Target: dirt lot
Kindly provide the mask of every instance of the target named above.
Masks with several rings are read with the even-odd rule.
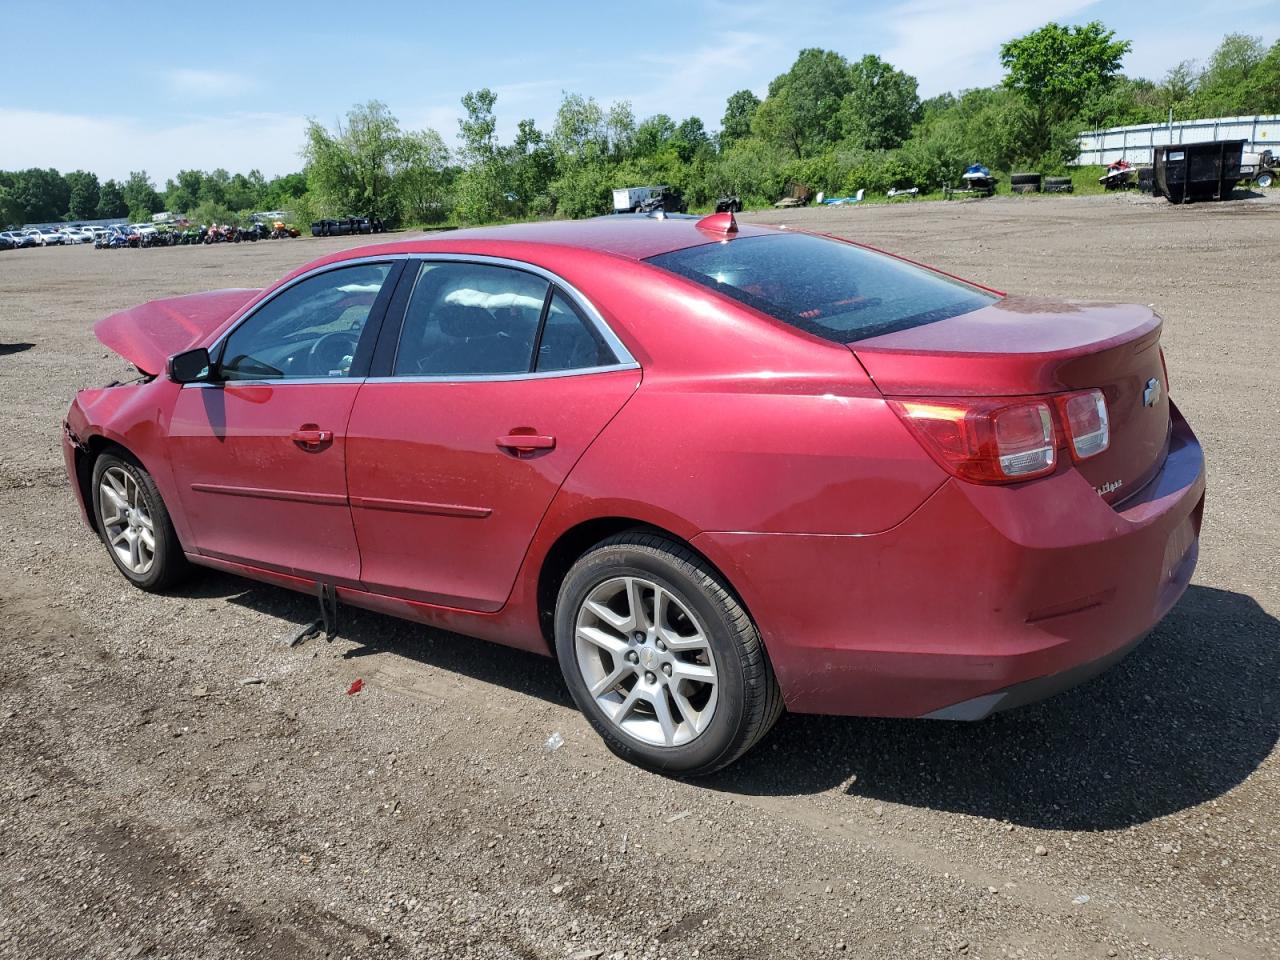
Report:
[[[1280,556],[1275,479],[1279,474],[1280,290],[1273,240],[1280,235],[1280,197],[1186,207],[1119,197],[979,201],[787,212],[785,221],[856,237],[1012,291],[1150,302],[1165,316],[1172,393],[1200,434],[1210,462],[1210,489],[1200,570],[1189,593],[1144,646],[1108,675],[1051,701],[975,725],[786,717],[761,748],[713,780],[684,784],[641,773],[611,758],[570,704],[552,661],[348,610],[340,640],[289,649],[280,641],[313,613],[310,600],[228,576],[205,574],[171,597],[148,596],[128,587],[78,517],[61,470],[58,423],[75,389],[116,379],[123,366],[92,338],[90,323],[111,310],[150,298],[216,287],[258,285],[346,241],[304,240],[224,247],[100,252],[87,247],[0,253],[0,956],[19,958],[180,957],[942,957],[1280,957]]]

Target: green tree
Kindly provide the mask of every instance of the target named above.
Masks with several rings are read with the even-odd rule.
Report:
[[[269,181],[264,188],[264,204],[269,207],[275,209],[288,207],[289,201],[305,194],[307,187],[305,175],[299,172],[278,176]]]
[[[604,113],[594,98],[585,98],[577,94],[565,93],[558,111],[552,134],[552,143],[557,155],[573,159],[600,159],[607,153],[608,138],[604,120]]]
[[[731,94],[727,100],[725,112],[721,121],[720,142],[722,149],[751,135],[752,118],[761,101],[751,90],[744,89]]]
[[[615,162],[621,161],[632,152],[636,130],[636,122],[630,101],[618,101],[611,104],[605,116],[605,131],[610,157]]]
[[[1266,113],[1280,113],[1280,40],[1277,40],[1246,80],[1246,102],[1250,106],[1247,112]]]
[[[0,173],[0,225],[7,228],[19,225],[22,221],[22,208],[12,190],[12,183],[4,179],[4,175]]]
[[[921,118],[921,107],[915,78],[895,68],[875,55],[866,55],[850,67],[850,89],[841,103],[840,120],[844,137],[863,148],[880,149],[897,147],[908,138],[914,125]]]
[[[128,213],[128,205],[126,201],[120,184],[114,179],[107,179],[100,187],[97,219],[113,219],[123,217]]]
[[[220,225],[240,225],[240,215],[223,204],[213,201],[202,201],[187,213],[191,221],[205,226]]]
[[[203,172],[198,170],[180,170],[176,176],[166,182],[165,195],[165,205],[168,210],[177,213],[191,213],[199,202],[204,176]]]
[[[1004,86],[1023,97],[1032,119],[1029,141],[1024,149],[1027,158],[1036,158],[1051,152],[1054,128],[1074,119],[1090,94],[1111,85],[1118,73],[1121,61],[1130,48],[1129,41],[1115,41],[1115,34],[1097,20],[1081,26],[1065,26],[1052,22],[1022,37],[1004,43],[1001,48],[1001,61],[1006,70]]]
[[[594,99],[566,92],[558,110],[551,137],[557,174],[549,189],[558,214],[574,218],[605,213],[609,210],[611,189],[615,167],[610,159],[609,134],[605,113]]]
[[[1198,75],[1195,62],[1191,60],[1183,60],[1170,69],[1157,87],[1157,100],[1162,114],[1166,114],[1170,109],[1181,112],[1182,107],[1189,103],[1194,93],[1198,80]]]
[[[96,174],[78,170],[65,176],[69,191],[68,213],[72,220],[89,220],[96,219],[100,195],[100,185]]]
[[[850,68],[846,59],[835,52],[814,48],[803,49],[788,72],[775,78],[770,84],[767,98],[756,110],[752,119],[752,132],[771,142],[789,149],[798,157],[806,157],[840,140],[841,134],[840,106],[853,85]]]
[[[395,184],[403,215],[413,223],[435,223],[444,220],[452,209],[450,191],[453,179],[449,166],[449,150],[439,133],[431,129],[426,129],[418,133],[406,135],[403,146],[402,165]]]
[[[550,185],[556,174],[555,153],[548,140],[530,118],[519,121],[515,140],[507,152],[507,163],[510,169],[512,189],[521,210],[525,215],[544,216],[553,212]]]
[[[694,116],[685,119],[678,125],[672,140],[672,144],[681,162],[685,164],[691,164],[698,153],[709,146],[710,139],[700,118]]]
[[[1268,52],[1260,37],[1229,33],[1222,41],[1211,57],[1196,85],[1193,104],[1197,113],[1208,116],[1240,115],[1261,112],[1266,100],[1265,96],[1259,98],[1254,93],[1254,74],[1262,68]]]
[[[164,201],[157,191],[153,182],[146,172],[147,171],[132,171],[122,188],[122,193],[131,220],[138,222],[149,219],[151,214],[164,210]]]
[[[660,113],[647,118],[635,130],[633,156],[640,157],[654,156],[667,148],[677,133],[676,123],[668,115]]]
[[[487,87],[478,91],[468,92],[461,98],[465,114],[459,121],[460,156],[466,167],[458,179],[456,211],[459,218],[466,222],[482,222],[502,217],[507,210],[506,190],[496,134],[496,94]]]
[[[332,132],[313,119],[308,124],[303,152],[308,184],[320,203],[329,209],[345,214],[359,213],[395,222],[399,214],[399,200],[394,190],[395,179],[402,169],[406,152],[405,138],[396,119],[383,103],[375,100],[354,107],[347,113],[345,123],[340,122]]]
[[[70,198],[70,190],[66,181],[56,169],[31,168],[10,174],[9,201],[21,214],[19,219],[25,223],[37,223],[61,220],[67,212]]]
[[[256,169],[251,169],[248,175],[237,173],[231,177],[226,190],[226,203],[232,210],[255,210],[260,208],[266,184],[264,176]]]

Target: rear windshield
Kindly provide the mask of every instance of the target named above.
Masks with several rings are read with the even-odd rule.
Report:
[[[977,310],[997,300],[994,295],[911,264],[846,243],[804,234],[747,237],[683,249],[650,258],[647,262],[697,282],[811,334],[837,343],[847,343],[881,334],[907,329]]]

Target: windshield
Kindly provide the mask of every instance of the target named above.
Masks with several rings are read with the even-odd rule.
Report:
[[[928,270],[854,245],[807,234],[781,234],[741,238],[688,248],[650,258],[649,263],[694,281],[806,332],[834,342],[846,343],[937,321],[983,308],[998,299],[995,295]]]

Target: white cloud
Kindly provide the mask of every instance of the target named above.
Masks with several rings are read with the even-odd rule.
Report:
[[[1073,17],[1098,4],[1098,0],[1042,0],[1036,4],[1020,0],[991,0],[977,5],[960,0],[909,0],[887,11],[883,21],[892,37],[880,55],[898,68],[917,77],[921,94],[924,98],[948,91],[987,86],[998,82],[1004,74],[998,57],[1001,43],[1032,31],[1052,20],[1061,20]]]
[[[709,127],[718,128],[727,97],[746,83],[746,76],[757,71],[743,68],[783,58],[788,66],[799,49],[775,33],[747,30],[725,30],[712,43],[678,54],[640,53],[635,59],[635,73],[648,77],[648,81],[633,81],[617,98],[631,100],[637,119],[657,113],[667,113],[677,120],[689,115],[699,115]],[[769,74],[755,92],[762,96],[773,75]]]
[[[243,75],[219,71],[192,69],[176,69],[166,74],[172,92],[176,95],[189,98],[213,99],[237,96],[250,91],[254,85],[252,79]]]
[[[240,173],[256,167],[267,177],[300,170],[303,162],[298,155],[304,141],[305,118],[273,113],[240,113],[216,116],[182,116],[154,124],[123,116],[92,116],[0,108],[0,129],[3,133],[6,168],[51,167],[64,171],[88,168],[103,178],[125,178],[131,170],[146,170],[161,188],[165,180],[185,168],[211,169],[219,167]]]

